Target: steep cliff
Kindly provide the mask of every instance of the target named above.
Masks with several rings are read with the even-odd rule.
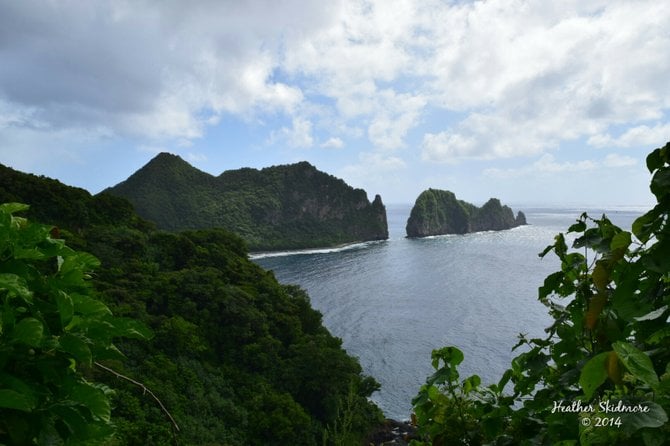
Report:
[[[419,195],[411,211],[406,227],[407,237],[423,237],[432,235],[451,234],[462,234],[472,232],[492,230],[502,230],[526,224],[525,215],[520,211],[515,218],[512,210],[507,205],[502,205],[498,199],[492,198],[480,208],[472,204],[457,199],[453,192],[434,189],[428,189]]]
[[[321,247],[359,241],[387,239],[388,233],[385,208],[378,194],[371,203],[364,190],[351,188],[343,181],[320,171],[307,162],[270,167],[259,170],[249,168],[227,171],[216,177],[200,171],[177,156],[161,153],[122,183],[106,190],[106,192],[128,199],[135,207],[139,215],[156,223],[159,228],[173,230],[221,227],[236,233],[246,240],[251,250]]]

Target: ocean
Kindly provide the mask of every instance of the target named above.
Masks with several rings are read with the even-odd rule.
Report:
[[[518,353],[511,350],[521,333],[531,337],[543,337],[545,328],[551,323],[546,307],[537,300],[538,289],[546,276],[558,270],[560,265],[553,252],[541,260],[538,255],[554,238],[557,233],[566,231],[585,209],[512,207],[525,213],[529,225],[504,231],[430,237],[419,239],[405,239],[405,225],[412,205],[387,205],[390,238],[385,241],[355,244],[340,248],[254,254],[250,257],[261,266],[272,271],[280,282],[301,285],[309,294],[313,307],[322,313],[325,326],[336,336],[342,338],[344,348],[359,359],[365,373],[381,382],[381,389],[371,397],[389,418],[404,420],[410,417],[412,399],[432,371],[430,356],[432,350],[449,345],[457,346],[466,357],[459,370],[462,379],[472,374],[480,375],[483,384],[496,383]],[[646,209],[637,208],[586,209],[592,217],[599,217],[604,213],[617,225],[629,231],[633,220]]]

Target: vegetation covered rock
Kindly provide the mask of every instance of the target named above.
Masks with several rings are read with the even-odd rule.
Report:
[[[161,153],[123,182],[105,191],[129,199],[139,215],[155,223],[160,229],[171,230],[222,228],[240,235],[252,250],[291,249],[330,246],[353,242],[388,239],[388,231],[385,208],[379,195],[370,203],[364,190],[351,188],[343,181],[320,171],[307,162],[257,169],[246,168],[224,172],[216,178],[193,167],[176,155]]]
[[[493,197],[480,208],[472,204],[457,199],[453,192],[435,189],[428,189],[419,195],[411,211],[406,227],[406,233],[408,237],[421,237],[446,234],[463,234],[472,232],[494,230],[503,230],[526,224],[525,215],[520,211],[515,218],[511,209]]]

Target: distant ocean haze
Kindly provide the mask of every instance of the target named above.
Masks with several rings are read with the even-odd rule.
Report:
[[[485,385],[497,382],[518,352],[511,351],[521,332],[530,337],[543,337],[545,328],[552,322],[546,307],[537,300],[537,292],[545,277],[561,268],[557,258],[551,253],[541,260],[537,254],[551,244],[558,232],[565,232],[585,210],[595,218],[605,213],[616,225],[628,230],[642,209],[617,209],[513,208],[525,212],[529,225],[503,231],[429,237],[420,239],[405,239],[405,225],[412,205],[386,205],[390,236],[388,241],[362,243],[341,248],[251,256],[262,266],[273,271],[280,282],[300,285],[308,291],[313,306],[323,313],[325,324],[335,336],[341,337],[348,352],[358,357],[366,373],[376,378],[383,387],[373,397],[388,417],[407,420],[411,413],[411,401],[432,371],[430,360],[431,350],[453,344],[464,352],[465,360],[460,369],[461,378],[477,373]]]

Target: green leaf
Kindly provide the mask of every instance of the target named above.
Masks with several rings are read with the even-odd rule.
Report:
[[[591,399],[595,390],[603,384],[607,378],[608,374],[607,369],[607,360],[610,352],[604,352],[595,356],[588,361],[581,370],[579,382],[587,399]]]
[[[104,319],[114,327],[114,336],[125,337],[136,339],[147,340],[153,338],[153,332],[144,324],[136,320],[128,318],[110,317]]]
[[[59,338],[59,344],[64,351],[71,354],[76,360],[89,366],[91,365],[92,359],[91,351],[88,344],[81,337],[70,334],[65,334]]]
[[[663,166],[663,160],[661,154],[661,150],[662,149],[658,148],[653,151],[649,153],[646,159],[646,164],[648,169],[651,174],[657,169]]]
[[[60,315],[61,326],[64,328],[69,324],[72,319],[74,312],[74,304],[71,297],[63,291],[61,291],[56,294],[56,301],[59,315]]]
[[[0,204],[0,211],[5,212],[11,214],[22,211],[29,210],[30,206],[26,204],[11,202],[12,203],[8,203]]]
[[[650,188],[653,194],[660,200],[666,195],[670,192],[670,168],[662,167],[657,170],[652,179],[651,183]]]
[[[623,231],[616,234],[612,239],[610,244],[610,248],[612,251],[620,249],[627,249],[631,243],[631,236],[630,232]]]
[[[644,401],[640,402],[626,401],[626,407],[643,407],[646,411],[635,412],[631,413],[621,413],[622,429],[629,435],[642,428],[657,428],[665,425],[668,421],[668,416],[662,407],[656,403],[651,401]]]
[[[81,414],[79,409],[65,405],[55,405],[52,410],[67,426],[72,431],[75,436],[82,438],[87,438],[89,421]]]
[[[5,408],[19,410],[29,412],[35,408],[35,401],[27,395],[20,393],[10,389],[0,389],[0,407]]]
[[[0,290],[3,289],[9,291],[10,295],[14,295],[19,297],[23,299],[27,302],[32,302],[32,292],[28,288],[24,279],[16,274],[6,273],[0,273]]]
[[[662,212],[658,205],[656,207],[636,219],[632,225],[632,232],[641,242],[646,243],[650,238],[653,232],[655,232],[660,226],[663,220],[661,217]]]
[[[439,361],[440,359],[446,363],[444,364],[449,364],[453,366],[457,366],[459,364],[464,360],[464,356],[462,352],[457,348],[452,346],[448,346],[440,349],[433,350],[431,355],[433,368],[438,369],[439,367]]]
[[[466,395],[472,391],[477,389],[481,383],[481,378],[477,375],[472,375],[464,380],[463,383],[463,391]]]
[[[560,271],[551,274],[545,278],[543,286],[540,287],[538,293],[540,299],[544,298],[550,295],[554,292],[558,292],[559,289],[564,277],[564,272]]]
[[[620,341],[613,343],[613,348],[621,361],[631,374],[654,389],[658,388],[659,382],[658,377],[654,369],[650,358],[643,352],[639,350],[629,343]]]
[[[569,227],[568,232],[583,232],[586,230],[587,226],[585,222],[581,220],[579,220],[574,224]]]
[[[111,413],[111,406],[108,398],[102,390],[87,383],[77,383],[73,388],[70,397],[74,401],[81,404],[89,409],[94,416],[103,421],[108,422],[110,421]]]
[[[71,296],[74,312],[85,315],[108,315],[112,313],[105,304],[99,300],[86,296],[78,294],[72,294]]]
[[[15,326],[12,332],[12,338],[17,341],[21,342],[33,347],[38,347],[42,339],[44,327],[41,321],[31,317],[26,317],[18,322]]]

